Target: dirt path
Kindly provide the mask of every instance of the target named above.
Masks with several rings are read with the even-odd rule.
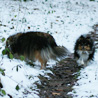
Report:
[[[41,81],[41,85],[37,84],[37,85],[40,90],[39,94],[40,98],[73,98],[71,97],[73,96],[69,95],[66,94],[72,90],[72,87],[77,80],[78,72],[80,68],[74,67],[78,65],[77,64],[74,59],[70,58],[70,59],[68,58],[66,59],[65,59],[59,62],[59,64],[58,64],[52,69],[50,70],[54,73],[52,74],[47,74],[49,75],[51,79],[49,81],[49,79],[42,76],[39,76],[39,77]],[[72,74],[75,73],[77,74]]]

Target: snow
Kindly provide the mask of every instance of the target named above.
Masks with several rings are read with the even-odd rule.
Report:
[[[98,53],[96,53],[94,62],[92,62],[88,65],[90,66],[87,66],[84,70],[83,68],[80,72],[80,76],[78,77],[78,81],[77,82],[73,88],[74,89],[72,93],[71,91],[69,94],[73,94],[75,96],[72,98],[78,98],[76,97],[81,98],[98,98],[98,87],[97,89],[98,81],[98,61],[97,63],[98,59]]]
[[[17,32],[30,31],[38,31],[47,32],[51,34],[55,39],[58,45],[62,45],[66,47],[72,52],[73,52],[74,45],[77,38],[82,34],[87,34],[88,32],[93,30],[92,27],[94,24],[98,23],[98,0],[95,1],[83,0],[36,0],[25,2],[21,2],[17,0],[16,1],[12,0],[1,0],[0,3],[0,39],[5,38]],[[5,40],[4,42],[0,41],[0,47],[3,47],[0,50],[0,68],[1,68],[5,69],[5,76],[4,76],[0,74],[1,80],[2,83],[7,94],[9,94],[13,96],[13,98],[27,98],[33,98],[39,98],[36,86],[35,83],[36,82],[40,83],[40,81],[38,77],[37,76],[41,74],[42,75],[47,76],[47,72],[48,73],[52,72],[49,70],[40,70],[40,66],[39,62],[33,69],[33,67],[28,65],[24,62],[16,59],[11,60],[5,55],[4,57],[2,54],[2,50],[3,50],[5,45]],[[95,60],[85,68],[80,70],[80,76],[77,78],[79,79],[75,85],[74,87],[73,85],[74,91],[70,92],[69,93],[73,94],[73,98],[87,98],[91,97],[94,98],[98,98],[98,91],[97,87],[98,83],[98,66],[97,68],[98,62],[98,51],[96,51],[95,58]],[[51,66],[56,63],[52,61],[48,62],[51,68]],[[18,84],[20,88],[18,92],[15,88]],[[5,98],[9,98],[7,95],[3,97]],[[18,72],[17,69],[17,65],[18,67]]]

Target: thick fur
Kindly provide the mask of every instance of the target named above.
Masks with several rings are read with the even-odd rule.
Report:
[[[64,47],[57,46],[57,45],[54,39],[50,34],[39,32],[28,32],[24,33],[18,33],[9,37],[8,38],[6,42],[6,48],[8,48],[14,56],[14,57],[19,59],[22,54],[24,56],[26,61],[30,61],[32,62],[36,60],[40,60],[39,61],[41,64],[41,68],[45,68],[48,60],[51,59],[57,60],[55,59],[60,58],[61,58],[68,55],[69,53],[69,51]]]
[[[94,39],[93,41],[92,37],[88,34],[83,34],[85,35],[81,35],[77,40],[75,44],[74,51],[74,56],[78,64],[78,65],[82,65],[87,66],[88,62],[91,60],[93,60],[95,51]]]

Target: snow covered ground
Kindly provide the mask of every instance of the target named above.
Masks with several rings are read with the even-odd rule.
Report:
[[[40,83],[39,79],[37,76],[41,74],[47,76],[47,72],[48,73],[52,71],[46,70],[48,71],[40,70],[40,66],[39,63],[34,68],[19,60],[14,59],[12,60],[8,59],[6,55],[4,57],[2,54],[2,50],[4,49],[5,43],[6,42],[1,39],[5,38],[5,39],[9,36],[16,33],[16,32],[33,31],[40,31],[52,34],[56,41],[58,45],[62,45],[66,47],[72,52],[73,52],[74,45],[76,40],[81,34],[85,34],[93,30],[92,27],[94,24],[98,23],[98,0],[94,1],[86,0],[36,0],[25,2],[21,2],[17,0],[16,1],[12,0],[0,0],[0,68],[6,69],[5,70],[5,75],[4,77],[1,73],[0,75],[1,81],[4,87],[3,90],[5,90],[7,94],[13,95],[11,96],[14,98],[39,98],[37,95],[37,91],[34,90],[37,89],[36,85],[33,83],[38,82]],[[96,51],[95,58],[95,60],[88,66],[80,71],[80,76],[78,77],[79,79],[76,84],[73,88],[74,88],[73,92],[69,92],[73,94],[74,98],[98,98],[98,91],[97,87],[98,83],[98,51]],[[49,64],[50,66],[56,62],[54,62],[50,61]],[[9,98],[10,97],[6,94],[5,98]],[[19,90],[14,89],[17,87],[17,89],[19,85]]]

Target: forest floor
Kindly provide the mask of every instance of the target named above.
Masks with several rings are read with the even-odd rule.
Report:
[[[94,60],[91,64],[84,68],[77,68],[77,65],[73,57],[67,58],[63,60],[56,64],[53,64],[57,62],[55,62],[49,61],[46,70],[40,70],[40,66],[39,62],[33,67],[23,61],[15,59],[10,59],[5,55],[2,54],[2,50],[5,49],[6,39],[10,36],[19,32],[35,31],[39,31],[51,34],[54,38],[57,44],[57,45],[66,47],[72,54],[74,51],[74,45],[77,38],[82,34],[86,34],[90,33],[94,38],[97,42],[98,40],[98,0],[29,0],[26,2],[20,2],[20,0],[0,0],[0,69],[4,69],[5,70],[0,70],[0,98],[98,98],[98,87],[95,85],[98,85],[98,52],[96,49]],[[97,28],[92,25],[97,24]],[[98,43],[96,43],[97,47],[98,49]]]

